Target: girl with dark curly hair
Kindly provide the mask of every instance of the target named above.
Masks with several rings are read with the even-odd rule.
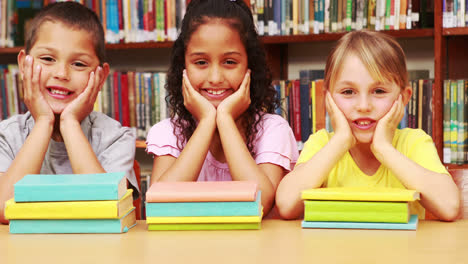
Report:
[[[192,0],[188,6],[182,24],[180,34],[173,46],[167,84],[170,118],[162,121],[151,128],[147,138],[147,152],[155,155],[151,182],[162,181],[253,181],[257,183],[262,197],[262,203],[265,216],[273,206],[276,188],[284,175],[293,168],[298,156],[296,142],[289,124],[281,117],[273,113],[278,104],[275,90],[271,84],[271,75],[266,63],[265,53],[258,37],[249,7],[241,0]]]

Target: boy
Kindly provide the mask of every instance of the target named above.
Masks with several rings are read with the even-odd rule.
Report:
[[[81,174],[125,171],[129,182],[136,190],[138,185],[132,168],[135,154],[135,136],[129,128],[123,127],[116,121],[101,113],[92,112],[95,100],[109,72],[109,64],[103,63],[105,56],[104,33],[99,20],[94,12],[82,5],[74,2],[58,2],[45,7],[36,15],[26,36],[25,48],[18,55],[18,64],[23,77],[24,101],[29,110],[26,114],[14,116],[0,123],[0,222],[9,223],[4,217],[4,203],[13,196],[13,185],[27,174]]]

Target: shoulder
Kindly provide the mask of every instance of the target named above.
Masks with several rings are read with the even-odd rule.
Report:
[[[395,134],[394,143],[399,144],[413,145],[416,144],[423,142],[432,142],[433,144],[432,138],[424,131],[421,129],[405,128],[403,129],[396,129]]]
[[[327,143],[330,139],[333,134],[324,129],[321,129],[315,133],[311,134],[305,144],[316,143],[320,142],[325,143]]]
[[[123,126],[116,120],[102,113],[98,112],[91,112],[89,116],[83,120],[81,125],[84,132],[90,135],[92,141],[99,141],[102,143],[109,141],[110,142],[114,142],[120,140],[127,140],[134,145],[136,138],[135,131],[131,128]]]
[[[28,111],[27,113],[19,115],[14,115],[7,119],[0,122],[0,134],[5,135],[11,135],[16,137],[19,136],[25,136],[29,135],[29,134],[32,129],[34,125],[34,120],[30,113]]]
[[[172,123],[170,118],[167,118],[157,123],[151,127],[148,133],[147,137],[147,141],[153,140],[157,137],[159,137],[162,135],[173,135],[174,133],[174,126]]]
[[[259,125],[261,126],[258,131],[262,130],[266,130],[270,131],[275,128],[280,128],[293,131],[290,127],[288,122],[282,117],[280,115],[274,114],[265,113],[261,118]]]

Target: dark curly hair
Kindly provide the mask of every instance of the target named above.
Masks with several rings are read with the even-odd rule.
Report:
[[[202,25],[208,23],[213,19],[223,19],[226,24],[238,32],[247,53],[248,67],[251,71],[250,95],[251,103],[248,108],[243,114],[241,124],[244,130],[248,149],[254,156],[252,142],[259,129],[258,125],[264,113],[273,113],[279,102],[276,91],[272,85],[272,76],[266,62],[266,55],[257,33],[251,11],[243,0],[192,0],[187,7],[179,35],[172,48],[170,67],[168,71],[166,88],[168,92],[168,98],[171,121],[174,127],[174,133],[177,137],[177,145],[181,149],[184,142],[188,141],[196,127],[196,121],[185,107],[182,92],[182,75],[185,68],[185,54],[188,43],[193,33]]]

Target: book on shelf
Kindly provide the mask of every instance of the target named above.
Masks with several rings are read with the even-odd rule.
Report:
[[[413,201],[421,199],[419,191],[397,188],[366,187],[337,187],[333,188],[321,188],[309,189],[302,191],[302,200],[331,200],[354,201]]]
[[[215,201],[219,202],[224,201],[256,201],[257,185],[255,182],[245,181],[219,181],[215,182],[156,182],[151,185],[146,194],[146,203],[165,202],[208,202]]]
[[[381,222],[404,223],[408,222],[410,214],[408,202],[388,202],[366,201],[343,201],[311,200],[305,200],[304,221],[326,221],[349,222]]]
[[[176,231],[181,230],[179,231],[186,230],[257,230],[261,228],[261,222],[257,222],[255,223],[198,223],[180,224],[182,223],[174,224],[148,224],[148,230],[153,231]]]
[[[51,233],[126,233],[130,229],[136,225],[136,216],[134,208],[133,208],[124,216],[118,219],[32,219],[10,220],[9,227],[10,233],[17,234]]]
[[[119,200],[127,191],[125,172],[114,172],[112,173],[86,174],[57,174],[53,175],[41,174],[33,174],[27,175],[17,182],[14,186],[14,197],[16,202],[62,201],[83,201],[106,200]]]
[[[5,218],[8,219],[117,219],[127,214],[127,212],[133,208],[132,189],[128,189],[125,195],[120,200],[94,201],[85,201],[41,202],[15,202],[14,198],[7,201],[5,205]]]
[[[166,217],[168,216],[160,217],[153,217],[147,216],[146,221],[147,224],[161,224],[192,223],[254,223],[261,222],[262,218],[262,215],[258,215],[254,216],[205,216],[183,217]]]
[[[302,228],[311,228],[332,229],[379,229],[386,230],[384,229],[393,230],[416,230],[418,225],[418,219],[417,215],[411,215],[410,219],[408,223],[386,223],[364,222],[332,222],[320,221],[314,222],[302,221]]]
[[[261,191],[257,191],[257,199],[254,201],[237,201],[215,202],[176,202],[154,203],[146,203],[146,217],[171,216],[178,217],[179,216],[183,217],[190,216],[250,216],[261,215]]]

